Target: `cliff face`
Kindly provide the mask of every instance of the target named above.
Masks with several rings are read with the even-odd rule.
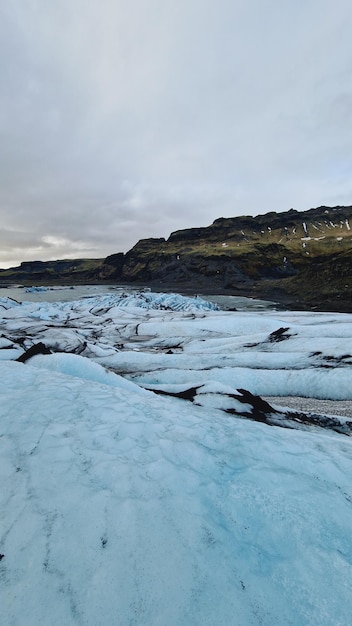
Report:
[[[167,239],[141,239],[129,252],[113,254],[104,260],[86,260],[22,263],[20,268],[0,272],[0,281],[63,281],[67,282],[102,281],[149,284],[160,289],[191,290],[198,292],[240,294],[276,299],[323,309],[352,311],[352,206],[330,208],[325,206],[301,212],[293,210],[283,213],[268,213],[264,215],[217,219],[208,227],[176,231]]]
[[[263,297],[284,299],[320,308],[352,310],[352,206],[346,207],[321,207],[303,212],[292,210],[285,213],[269,213],[255,217],[218,218],[210,227],[183,230],[172,233],[168,239],[153,239],[141,240],[125,255],[120,277],[124,281],[152,282],[173,285],[177,288],[191,287],[196,290],[225,292],[235,294],[258,295]]]

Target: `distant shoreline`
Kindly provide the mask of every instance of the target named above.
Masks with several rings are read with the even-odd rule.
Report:
[[[34,286],[41,286],[54,287],[63,286],[67,287],[100,286],[109,286],[118,288],[135,289],[150,289],[155,292],[176,293],[189,296],[216,296],[239,297],[268,301],[272,302],[279,308],[285,310],[348,313],[352,313],[352,303],[340,302],[336,299],[325,298],[324,301],[317,304],[311,305],[287,294],[280,289],[276,288],[266,290],[258,285],[254,285],[251,287],[240,287],[235,290],[225,289],[218,286],[213,288],[209,285],[189,282],[183,284],[164,281],[147,281],[139,283],[124,282],[113,283],[110,281],[99,280],[89,281],[74,281],[54,280],[28,280],[15,283],[13,281],[9,282],[4,281],[0,282],[0,289],[29,287]]]

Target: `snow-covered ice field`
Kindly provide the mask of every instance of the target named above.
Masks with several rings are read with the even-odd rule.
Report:
[[[113,292],[69,302],[34,302],[20,304],[8,298],[0,299],[0,589],[1,623],[12,626],[33,625],[145,626],[350,625],[352,612],[352,453],[349,414],[338,417],[292,415],[289,410],[256,405],[238,389],[262,396],[272,396],[285,407],[285,396],[315,399],[343,402],[352,400],[352,315],[269,311],[247,313],[216,311],[211,303],[170,294]],[[40,341],[52,352],[25,359],[26,351]]]

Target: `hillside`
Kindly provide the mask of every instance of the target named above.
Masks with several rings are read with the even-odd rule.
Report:
[[[97,274],[100,270],[104,261],[103,259],[64,259],[66,260],[22,262],[20,266],[4,270],[0,268],[0,283],[5,284],[16,282],[20,282],[26,285],[39,284],[54,284],[58,282],[65,284],[96,281]]]
[[[320,308],[326,307],[341,310],[351,310],[352,280],[352,235],[351,231],[352,211],[351,207],[321,207],[303,212],[292,210],[285,213],[269,213],[255,217],[219,218],[209,227],[183,230],[172,233],[168,239],[148,239],[139,241],[125,256],[121,265],[121,258],[109,257],[104,261],[104,268],[111,267],[118,262],[112,274],[121,280],[167,284],[180,288],[190,287],[202,291],[259,296],[286,300]]]
[[[171,289],[263,297],[289,303],[293,306],[303,306],[344,311],[352,311],[352,207],[322,207],[300,212],[293,209],[283,213],[270,212],[264,215],[217,219],[208,227],[187,229],[174,232],[166,239],[142,239],[126,254],[120,253],[112,255],[103,260],[62,261],[43,263],[22,263],[20,267],[0,272],[0,281],[36,282],[41,281],[63,281],[70,282],[99,281],[149,284],[155,288]]]

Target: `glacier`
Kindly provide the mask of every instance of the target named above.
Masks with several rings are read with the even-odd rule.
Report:
[[[352,607],[350,584],[352,573],[352,438],[322,425],[285,424],[285,396],[299,395],[341,401],[350,400],[352,315],[280,311],[249,313],[220,311],[199,299],[149,293],[100,295],[69,302],[18,302],[0,298],[0,477],[0,598],[2,623],[12,625],[165,626],[320,625],[349,626]],[[242,386],[253,394],[274,395],[281,405],[283,423],[269,425],[245,418],[250,407],[234,397]],[[43,342],[53,354],[39,354],[22,363],[16,360],[37,342]],[[172,396],[191,387],[196,386],[193,401]],[[341,424],[348,423],[350,415],[340,416]]]

